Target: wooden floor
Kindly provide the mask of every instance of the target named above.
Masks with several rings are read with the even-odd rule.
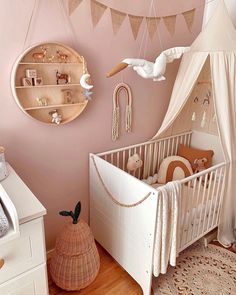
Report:
[[[98,245],[98,248],[101,260],[101,267],[99,273],[95,281],[88,287],[80,291],[71,292],[67,292],[57,287],[51,280],[49,271],[48,270],[49,280],[49,295],[62,295],[66,294],[75,295],[79,294],[80,295],[142,295],[142,291],[139,285],[118,265],[113,259],[102,247]],[[218,246],[222,246],[218,243],[214,242],[212,243]],[[229,250],[232,251],[231,247]]]
[[[48,270],[49,280],[49,295],[61,295],[66,294],[75,295],[79,294],[80,295],[136,295],[142,295],[142,291],[139,285],[122,269],[104,249],[98,245],[98,248],[101,260],[101,267],[98,275],[96,279],[91,285],[84,289],[80,291],[72,292],[67,292],[57,287],[52,281],[50,277],[49,271]]]

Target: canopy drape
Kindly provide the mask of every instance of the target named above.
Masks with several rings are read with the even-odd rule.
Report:
[[[236,32],[229,16],[223,0],[220,0],[215,13],[208,23],[206,27],[191,46],[190,51],[184,54],[181,63],[172,94],[167,112],[160,128],[153,138],[154,139],[162,137],[168,132],[183,108],[186,104],[191,93],[196,83],[200,73],[206,63],[208,56],[210,60],[212,90],[213,92],[212,97],[214,104],[217,120],[219,136],[225,160],[227,164],[227,173],[224,196],[219,225],[218,238],[222,244],[227,245],[236,241],[234,233],[234,229],[236,229],[236,135]],[[184,121],[183,123],[183,131],[185,131]]]

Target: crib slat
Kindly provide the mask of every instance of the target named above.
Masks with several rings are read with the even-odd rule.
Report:
[[[206,193],[207,182],[208,174],[205,174],[204,182],[203,197],[202,206],[201,210],[204,211],[204,215],[202,225],[202,229],[201,234],[202,234],[208,229],[205,226],[207,214],[208,209],[209,205],[209,195],[210,194]],[[204,204],[204,200],[206,199],[205,206]],[[198,223],[201,224],[201,223],[202,222]],[[213,196],[212,197],[213,199]]]
[[[139,149],[139,154],[142,159],[142,152],[143,146],[140,146]],[[138,170],[138,179],[141,179],[141,166]]]
[[[160,166],[160,160],[161,154],[161,150],[162,146],[161,148],[162,143],[160,142],[158,142],[158,155],[157,162],[157,166],[156,170],[158,171]]]
[[[208,185],[209,185],[208,188],[208,199],[211,192],[211,199],[209,209],[210,214],[211,216],[213,201],[214,203],[214,195],[212,193],[212,183],[214,172],[213,170],[210,174],[209,182]],[[207,228],[209,228],[211,217],[210,215],[207,222]]]
[[[219,195],[220,187],[222,179],[222,168],[219,169],[219,174],[217,180],[216,178],[216,182],[218,182],[216,192],[216,194],[217,198]],[[213,226],[217,221],[216,216],[217,218],[217,207],[220,205],[217,203],[218,202],[216,201],[220,199],[218,198],[217,199],[215,202],[214,211],[213,209],[212,225]]]
[[[145,145],[144,148],[144,158],[143,173],[143,179],[146,179],[147,174],[146,170],[147,172],[147,145]]]
[[[225,167],[222,167],[222,183],[220,192],[219,203],[219,209],[217,214],[217,218],[216,222],[218,223],[220,211],[222,204],[224,192],[225,186],[225,180],[226,176],[225,171]]]
[[[175,155],[177,155],[178,149],[180,138],[181,137],[177,137],[176,140],[175,151]]]
[[[122,170],[126,171],[125,170],[125,150],[123,150],[122,155]]]
[[[198,181],[197,198],[196,204],[195,207],[195,215],[193,223],[193,237],[196,237],[197,235],[197,229],[198,223],[196,222],[201,222],[200,221],[201,216],[200,215],[199,221],[198,220],[198,206],[200,198],[201,193],[202,177],[204,176],[200,176],[199,180]]]
[[[114,154],[112,152],[111,157],[111,164],[114,164]]]
[[[154,146],[153,155],[152,170],[152,175],[153,175],[157,172],[156,168],[157,162],[157,144],[155,141]]]
[[[187,212],[185,212],[186,216],[186,218],[188,221],[188,225],[186,233],[186,242],[188,242],[192,237],[192,223],[194,211],[193,209],[194,205],[194,197],[193,192],[195,191],[191,191],[191,182],[190,180],[187,184],[187,192],[186,196],[184,196],[188,201]]]
[[[120,152],[117,152],[117,167],[120,168]]]
[[[137,153],[137,149],[136,146],[133,150],[133,151],[132,155]],[[135,178],[136,175],[136,171],[133,171],[132,174]]]

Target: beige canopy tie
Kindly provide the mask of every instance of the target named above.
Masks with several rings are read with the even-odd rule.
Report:
[[[119,135],[120,114],[119,99],[119,95],[122,90],[124,90],[126,94],[127,98],[127,102],[125,116],[125,128],[127,132],[131,132],[132,114],[132,108],[131,110],[132,102],[132,96],[130,87],[125,83],[119,83],[115,88],[113,94],[113,106],[112,125],[112,140],[115,141],[118,139]]]

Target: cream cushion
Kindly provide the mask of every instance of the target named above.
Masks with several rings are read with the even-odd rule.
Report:
[[[193,174],[193,171],[190,162],[186,159],[182,157],[178,156],[169,156],[163,160],[160,166],[158,173],[158,177],[157,182],[160,184],[164,184],[170,181],[175,180],[179,180],[184,179],[184,178]]]

